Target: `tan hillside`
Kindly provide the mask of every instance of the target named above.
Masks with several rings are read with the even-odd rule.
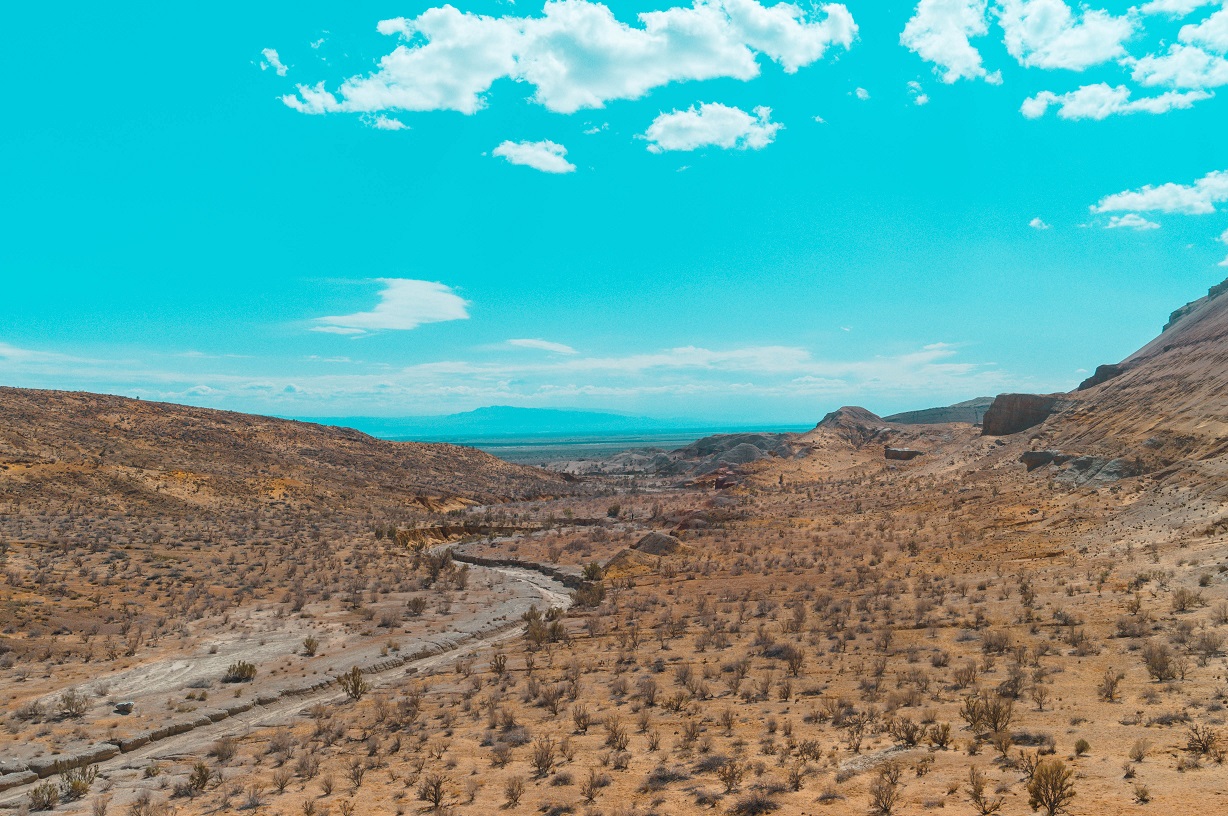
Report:
[[[553,493],[563,484],[559,478],[536,469],[513,465],[473,449],[447,445],[383,441],[353,430],[280,419],[85,393],[0,388],[0,508],[7,500],[76,501],[129,512],[142,508],[162,513],[189,514],[200,508],[254,509],[274,503],[344,507],[349,511],[403,507],[408,505],[447,506],[459,501],[495,501]]]

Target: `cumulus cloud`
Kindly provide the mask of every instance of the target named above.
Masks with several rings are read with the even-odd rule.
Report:
[[[1059,68],[1079,71],[1125,56],[1124,42],[1135,33],[1135,21],[1129,16],[1114,16],[1102,10],[1084,8],[1078,15],[1062,0],[1001,0],[998,15],[1008,52],[1024,67]]]
[[[282,77],[286,76],[288,72],[288,68],[280,61],[278,53],[275,49],[269,48],[262,49],[262,54],[265,60],[260,63],[261,71],[265,70],[274,69],[277,75]]]
[[[469,303],[455,293],[452,288],[438,282],[408,279],[379,278],[375,281],[383,286],[379,303],[369,311],[317,318],[312,331],[346,335],[360,335],[379,330],[411,330],[423,324],[465,319],[469,317],[467,310]]]
[[[987,77],[980,52],[971,44],[970,39],[987,34],[987,0],[920,0],[912,17],[907,23],[900,39],[901,44],[919,55],[922,59],[935,64],[943,82],[953,83],[962,78],[971,79]]]
[[[761,149],[774,141],[776,133],[783,125],[770,121],[771,109],[763,106],[754,108],[753,115],[738,108],[716,103],[704,103],[684,111],[676,110],[658,115],[643,136],[649,141],[648,150],[655,153],[667,151],[689,151],[704,147],[713,146],[729,149]]]
[[[370,127],[376,129],[390,131],[397,131],[410,129],[411,128],[399,119],[381,114],[373,117],[364,117],[363,121]]]
[[[549,341],[542,339],[511,339],[506,342],[510,346],[545,351],[558,354],[573,355],[578,354],[577,350],[570,346],[560,343]]]
[[[1157,223],[1149,220],[1135,213],[1129,213],[1119,216],[1111,216],[1105,228],[1110,229],[1126,228],[1141,231],[1157,229],[1161,226]]]
[[[1051,228],[1051,226],[1039,217],[1035,217],[1029,222],[1029,226],[1034,229],[1041,230],[1047,230]]]
[[[817,61],[833,46],[849,48],[858,29],[846,6],[832,3],[808,10],[784,1],[768,7],[753,0],[695,0],[694,4],[638,13],[636,26],[619,21],[606,5],[588,0],[552,0],[544,5],[541,16],[489,16],[460,11],[450,5],[428,9],[417,17],[382,20],[377,31],[404,41],[381,60],[375,73],[345,79],[334,93],[323,83],[298,86],[298,94],[282,97],[286,105],[305,113],[452,110],[471,114],[486,106],[486,94],[497,79],[508,78],[534,87],[533,100],[553,111],[565,113],[604,106],[608,101],[640,98],[654,88],[677,82],[725,78],[748,80],[760,74],[759,54],[777,63],[789,74]]]
[[[915,80],[908,82],[909,93],[913,96],[914,104],[921,106],[928,104],[930,97],[925,93],[921,84]]]
[[[1181,44],[1172,44],[1166,53],[1122,61],[1132,69],[1132,79],[1145,86],[1163,86],[1175,88],[1204,89],[1228,85],[1228,59],[1208,52],[1196,46]]]
[[[1140,113],[1160,114],[1176,109],[1187,109],[1197,102],[1212,97],[1211,93],[1197,90],[1184,92],[1170,91],[1157,96],[1132,99],[1130,90],[1125,85],[1111,86],[1105,82],[1081,87],[1074,91],[1062,94],[1045,91],[1027,99],[1021,104],[1021,112],[1026,118],[1033,119],[1043,116],[1051,106],[1057,108],[1057,114],[1060,118],[1073,120],[1084,119],[1102,120],[1112,115]]]
[[[1090,209],[1096,213],[1128,211],[1177,213],[1194,215],[1215,213],[1217,204],[1228,202],[1228,171],[1213,171],[1189,185],[1167,183],[1157,186],[1147,185],[1136,190],[1125,191],[1104,197]]]
[[[574,172],[577,167],[565,159],[567,150],[564,146],[549,140],[534,142],[524,141],[518,142],[504,141],[492,151],[494,156],[501,157],[513,164],[531,167],[543,172],[559,174]]]
[[[1178,39],[1182,42],[1201,46],[1221,53],[1228,52],[1228,2],[1218,10],[1199,23],[1183,26],[1179,32]]]
[[[1121,63],[1130,68],[1135,81],[1148,86],[1164,86],[1173,88],[1206,89],[1228,85],[1228,21],[1228,4],[1221,4],[1221,8],[1197,23],[1183,26],[1178,33],[1177,42],[1169,45],[1166,51],[1137,58],[1124,58]]]

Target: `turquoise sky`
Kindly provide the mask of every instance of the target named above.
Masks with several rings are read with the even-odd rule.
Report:
[[[243,4],[200,10],[176,4],[25,4],[8,10],[3,42],[10,114],[0,134],[4,209],[0,261],[0,384],[85,389],[224,408],[300,416],[434,414],[496,404],[577,408],[718,421],[809,422],[842,403],[888,412],[1005,391],[1069,389],[1098,363],[1119,360],[1154,335],[1170,311],[1228,275],[1228,10],[1223,3],[1179,0],[1073,8],[1058,0],[860,2],[805,8],[739,0],[689,6],[570,3],[549,4],[386,2]]]

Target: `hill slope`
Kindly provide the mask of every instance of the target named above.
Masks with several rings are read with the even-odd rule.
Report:
[[[462,500],[489,501],[557,493],[562,483],[557,477],[535,469],[510,464],[477,450],[455,446],[382,441],[351,429],[94,394],[0,388],[0,503],[76,501],[118,509],[155,508],[160,512],[186,512],[204,507],[255,507],[275,502],[293,505],[310,501],[340,510],[387,508],[409,505],[436,507]]]

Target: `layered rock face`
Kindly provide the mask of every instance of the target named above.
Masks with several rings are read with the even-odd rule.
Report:
[[[1017,433],[1042,423],[1060,406],[1062,398],[1058,395],[1010,394],[1002,394],[997,397],[984,416],[982,434],[986,436],[1001,436]]]

